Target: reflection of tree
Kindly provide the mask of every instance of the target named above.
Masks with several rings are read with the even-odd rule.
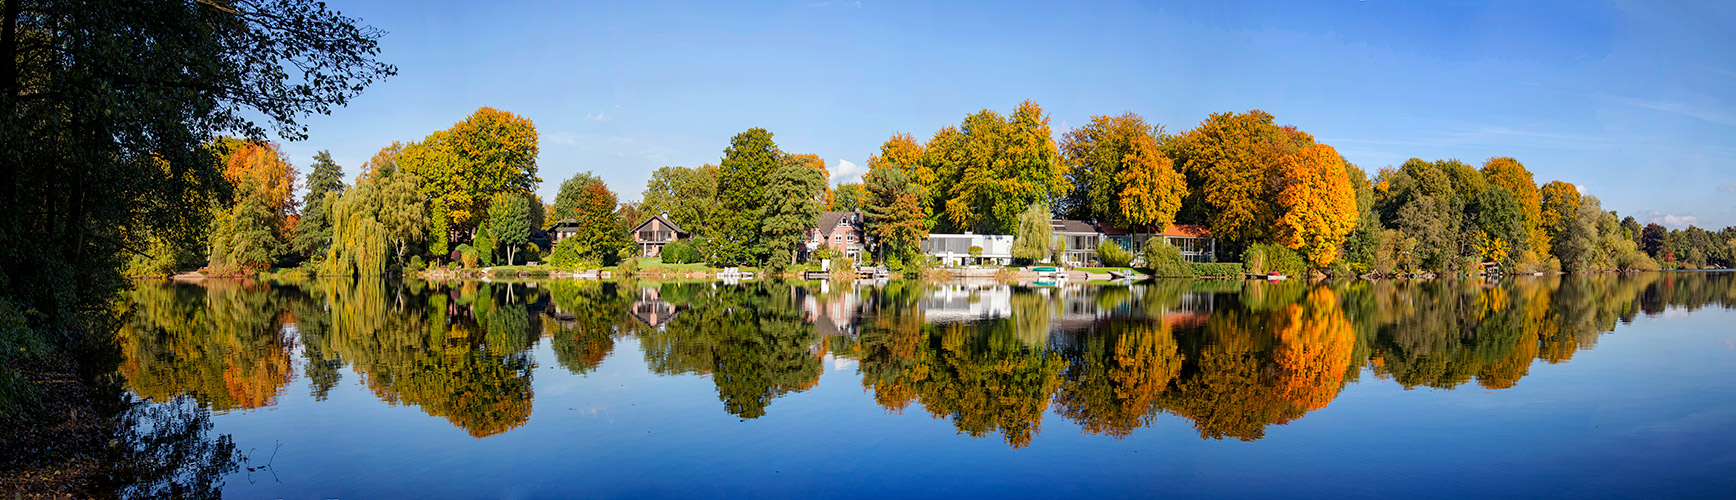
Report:
[[[533,363],[527,351],[535,339],[535,317],[529,314],[526,302],[529,296],[514,285],[472,284],[453,291],[436,287],[426,294],[387,294],[387,283],[377,279],[327,281],[323,284],[332,327],[320,337],[309,337],[310,348],[346,359],[376,395],[389,403],[416,405],[431,416],[443,417],[475,437],[486,437],[524,425],[531,412]],[[461,297],[457,302],[449,299],[454,291]]]
[[[728,411],[744,418],[758,418],[772,400],[786,393],[806,390],[816,384],[822,370],[814,326],[803,323],[798,297],[790,284],[757,282],[705,291],[690,299],[688,311],[675,318],[661,331],[647,329],[640,332],[648,363],[655,372],[710,374]]]
[[[554,306],[552,319],[543,321],[545,334],[551,338],[551,346],[559,364],[575,374],[583,374],[595,369],[613,349],[615,335],[624,333],[631,321],[627,311],[632,302],[620,294],[616,284],[591,281],[562,281],[545,283]]]
[[[1158,405],[1166,411],[1192,420],[1202,437],[1216,438],[1233,437],[1249,441],[1262,438],[1266,425],[1288,421],[1290,417],[1284,403],[1271,385],[1274,381],[1270,352],[1276,340],[1263,316],[1246,313],[1240,310],[1220,311],[1210,318],[1202,328],[1188,333],[1182,344],[1184,356],[1193,362],[1185,365],[1173,390],[1161,395]]]
[[[294,375],[289,354],[291,346],[282,326],[295,320],[286,313],[286,293],[267,286],[214,280],[205,287],[142,283],[129,292],[131,317],[118,334],[125,356],[121,371],[133,392],[152,400],[165,401],[189,394],[204,407],[215,410],[252,409],[270,405]]]
[[[959,431],[978,438],[997,431],[1013,447],[1026,446],[1039,431],[1042,415],[1059,385],[1065,361],[1027,343],[1034,329],[1029,324],[1006,319],[966,324],[931,325],[922,321],[921,313],[905,303],[881,303],[862,334],[860,352],[864,385],[875,391],[875,400],[891,411],[901,411],[917,399],[933,417],[949,419]],[[1047,335],[1046,318],[1042,330]]]
[[[1352,327],[1338,303],[1336,294],[1330,288],[1318,287],[1312,289],[1300,304],[1293,304],[1277,314],[1276,326],[1279,343],[1274,355],[1277,366],[1281,369],[1279,376],[1280,397],[1293,404],[1297,414],[1325,407],[1337,394],[1342,387],[1346,370],[1349,365],[1356,337]]]
[[[98,485],[100,490],[114,489],[118,498],[170,498],[221,499],[225,476],[237,470],[245,458],[240,455],[229,435],[208,436],[212,426],[208,411],[177,397],[160,403],[142,403],[130,405],[121,411],[115,423],[116,434],[110,442],[107,484]]]
[[[1085,431],[1125,437],[1135,428],[1147,425],[1156,410],[1157,397],[1166,391],[1179,373],[1182,361],[1175,338],[1166,324],[1152,321],[1114,322],[1085,336],[1066,356],[1073,361],[1056,399],[1061,414],[1080,423]]]

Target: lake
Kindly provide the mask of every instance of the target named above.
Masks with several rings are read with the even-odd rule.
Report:
[[[998,284],[556,281],[460,282],[322,280],[299,286],[211,280],[198,285],[141,283],[123,299],[120,377],[133,395],[153,402],[137,414],[146,448],[164,457],[169,477],[135,485],[134,495],[185,489],[240,498],[1052,497],[1249,496],[1360,497],[1736,497],[1736,273],[1687,272],[1472,280],[1303,282],[1176,280],[1131,285],[1007,286]]]

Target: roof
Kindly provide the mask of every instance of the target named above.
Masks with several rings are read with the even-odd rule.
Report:
[[[1210,230],[1206,226],[1200,225],[1185,225],[1177,224],[1166,227],[1160,234],[1173,237],[1185,237],[1208,238],[1212,237]]]
[[[858,212],[850,211],[827,211],[821,213],[817,220],[816,228],[827,230],[834,228],[847,216],[856,214]]]
[[[1083,221],[1064,219],[1051,219],[1050,222],[1053,230],[1058,233],[1095,233],[1099,231],[1091,224]]]
[[[639,225],[635,226],[631,232],[636,232],[641,228],[654,220],[659,220],[665,225],[670,228],[675,232],[681,234],[689,234],[689,233],[662,215],[655,215],[647,219]]]

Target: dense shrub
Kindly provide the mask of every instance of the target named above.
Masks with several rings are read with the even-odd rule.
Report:
[[[1198,276],[1217,277],[1239,277],[1244,274],[1243,265],[1240,263],[1190,263],[1190,267],[1194,274]]]
[[[582,246],[576,238],[567,238],[556,244],[549,258],[549,264],[558,268],[573,269],[589,269],[600,267],[600,263],[596,259],[585,256],[582,251]]]
[[[1246,269],[1250,272],[1257,274],[1265,274],[1276,272],[1288,276],[1307,276],[1309,269],[1301,254],[1289,248],[1280,245],[1265,243],[1258,243],[1248,248],[1243,254],[1243,262]]]
[[[1122,248],[1119,244],[1107,239],[1105,239],[1098,244],[1097,253],[1103,266],[1108,267],[1126,267],[1131,263],[1133,255],[1129,250]]]
[[[1185,260],[1177,248],[1169,244],[1161,238],[1153,238],[1146,241],[1141,251],[1146,267],[1153,277],[1191,277],[1195,275],[1190,263]]]
[[[665,245],[661,251],[662,262],[674,264],[679,264],[699,262],[702,260],[702,256],[691,242],[684,240],[676,240]]]

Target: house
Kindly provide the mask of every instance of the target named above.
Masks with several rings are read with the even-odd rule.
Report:
[[[861,213],[856,211],[827,211],[820,214],[815,227],[809,229],[805,242],[804,257],[822,248],[829,247],[839,250],[846,256],[859,261],[868,244]]]
[[[962,234],[948,234],[942,233],[930,234],[924,238],[921,247],[922,252],[932,257],[942,266],[955,266],[973,264],[1008,265],[1012,260],[1013,235],[983,235],[967,232]],[[973,246],[979,249],[978,255],[972,257],[970,250]]]
[[[1050,222],[1064,264],[1072,266],[1093,265],[1100,263],[1096,250],[1098,242],[1109,241],[1136,253],[1149,240],[1156,237],[1163,237],[1165,242],[1178,249],[1186,261],[1193,262],[1215,262],[1215,240],[1207,227],[1200,225],[1171,225],[1157,233],[1141,233],[1103,224],[1057,219]]]
[[[1096,248],[1103,235],[1096,224],[1077,220],[1053,219],[1050,221],[1054,236],[1054,240],[1063,264],[1072,266],[1095,265],[1098,261]]]
[[[1170,225],[1159,234],[1164,237],[1166,242],[1180,250],[1184,259],[1190,262],[1215,262],[1215,239],[1207,227],[1200,225]]]
[[[632,239],[639,247],[639,255],[645,257],[660,257],[663,246],[670,242],[691,237],[688,233],[662,215],[657,215],[649,218],[631,230]]]
[[[580,226],[577,222],[571,219],[564,219],[554,224],[547,232],[550,239],[552,250],[552,244],[557,244],[566,238],[577,234]]]

